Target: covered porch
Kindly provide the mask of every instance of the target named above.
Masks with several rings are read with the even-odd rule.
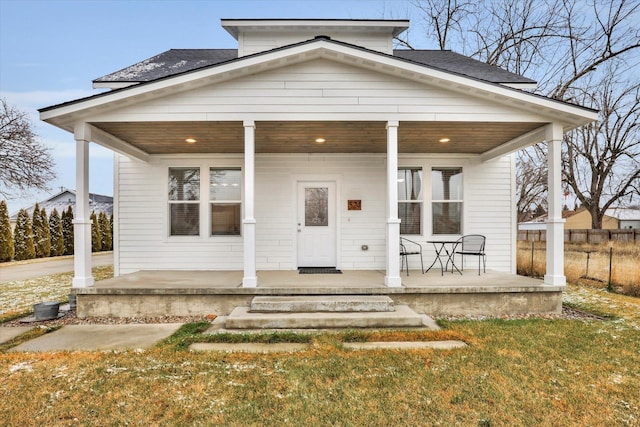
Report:
[[[320,296],[377,295],[388,296],[397,304],[407,305],[418,313],[435,317],[455,315],[488,316],[541,313],[554,313],[560,311],[563,285],[547,285],[541,280],[488,270],[480,276],[471,272],[463,274],[435,271],[422,274],[419,270],[411,271],[409,276],[402,275],[402,287],[389,287],[384,284],[385,272],[381,270],[347,270],[340,274],[300,275],[297,270],[282,271],[257,271],[258,287],[242,287],[243,271],[141,271],[98,282],[92,287],[76,288],[78,317],[134,317],[211,315],[226,316],[236,307],[249,305],[255,296],[315,295]]]

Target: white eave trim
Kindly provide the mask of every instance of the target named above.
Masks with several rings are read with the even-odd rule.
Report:
[[[312,42],[281,49],[271,52],[241,58],[232,62],[144,84],[140,84],[100,96],[49,110],[40,113],[40,120],[57,122],[56,118],[64,120],[61,116],[76,114],[85,115],[89,109],[99,108],[118,101],[127,103],[137,97],[164,96],[173,91],[185,90],[279,67],[288,64],[322,57],[423,83],[436,84],[443,88],[503,103],[510,103],[517,107],[567,124],[569,129],[597,120],[598,116],[597,112],[496,84],[489,83],[444,71],[400,60],[396,58],[359,49],[323,39],[317,39]]]
[[[525,89],[534,90],[538,87],[537,83],[500,83],[501,85],[512,88],[519,89]]]
[[[92,84],[92,88],[97,89],[107,88],[110,89],[119,89],[128,87],[133,86],[139,84],[139,82],[93,82]]]
[[[240,33],[260,31],[268,31],[281,30],[286,27],[287,31],[294,30],[308,31],[312,29],[323,30],[321,29],[340,30],[349,32],[362,31],[390,34],[396,36],[403,32],[409,28],[409,19],[390,20],[326,19],[267,19],[263,20],[259,19],[221,19],[221,26],[237,40]]]

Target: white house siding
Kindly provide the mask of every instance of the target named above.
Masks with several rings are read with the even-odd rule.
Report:
[[[295,32],[288,31],[282,32],[271,32],[243,33],[239,41],[239,55],[244,56],[269,50],[299,42],[303,40],[309,40],[321,35],[328,36],[333,39],[389,54],[392,54],[393,48],[391,39],[388,34],[382,33],[361,33],[330,31],[326,29],[318,29],[313,31]]]
[[[89,122],[145,121],[256,120],[352,120],[486,121],[546,121],[539,116],[519,111],[511,106],[501,106],[495,102],[441,88],[324,59],[317,59],[261,73],[150,100],[122,108],[115,112],[87,118]]]
[[[481,234],[487,236],[486,249],[488,256],[488,267],[495,270],[507,272],[512,272],[516,269],[512,263],[512,249],[516,239],[515,232],[516,227],[514,215],[515,209],[515,191],[512,180],[512,163],[509,155],[498,160],[479,164],[470,163],[464,170],[464,192],[465,196],[464,219],[464,234]],[[468,257],[471,268],[477,264],[477,257]]]
[[[296,267],[296,180],[335,180],[338,185],[338,267],[345,269],[385,269],[385,155],[362,154],[358,155],[261,155],[256,155],[256,220],[257,270],[292,269]],[[242,165],[242,157],[164,157],[147,164],[117,156],[117,222],[119,230],[118,255],[119,275],[146,269],[242,270],[243,244],[241,237],[168,237],[166,188],[167,168],[171,166],[219,166]],[[421,166],[424,171],[424,219],[422,235],[410,237],[424,243],[426,263],[433,259],[433,250],[425,241],[431,239],[430,198],[430,169],[434,166],[462,166],[464,175],[464,234],[477,233],[487,235],[488,268],[511,273],[510,254],[515,241],[513,234],[511,162],[509,157],[486,163],[478,163],[475,157],[450,157],[423,155],[399,156],[399,166]],[[362,211],[347,211],[347,202],[351,199],[362,200]],[[205,207],[200,221],[206,221],[208,213]],[[471,269],[477,259],[469,259]],[[363,251],[362,245],[367,245],[369,250]]]

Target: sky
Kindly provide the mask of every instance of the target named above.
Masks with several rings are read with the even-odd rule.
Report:
[[[19,109],[28,113],[41,142],[51,149],[56,165],[57,179],[50,185],[51,191],[8,200],[9,212],[13,213],[60,191],[60,187],[75,189],[75,142],[71,134],[38,120],[37,109],[99,93],[91,87],[93,80],[173,48],[237,48],[237,41],[220,26],[220,20],[226,18],[267,18],[400,19],[409,18],[407,0],[207,0],[194,1],[160,0],[0,0],[0,97]],[[113,196],[113,153],[92,143],[90,153],[90,192]]]

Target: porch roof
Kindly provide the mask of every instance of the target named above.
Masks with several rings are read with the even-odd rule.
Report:
[[[386,153],[387,148],[386,121],[314,121],[280,122],[258,121],[256,125],[255,153]],[[102,122],[92,123],[95,127],[128,143],[148,154],[244,153],[244,130],[242,121],[220,122]],[[482,154],[517,137],[542,127],[544,123],[437,122],[400,122],[398,152],[405,153],[435,153]],[[194,138],[196,143],[185,143],[185,138]],[[314,142],[319,137],[325,139],[323,143]],[[445,137],[451,140],[445,143],[439,141]]]

